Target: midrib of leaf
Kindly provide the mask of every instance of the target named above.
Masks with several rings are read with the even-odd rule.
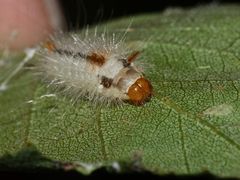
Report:
[[[183,160],[184,158],[187,173],[190,173],[190,168],[187,156],[186,145],[185,146],[186,142],[185,144],[184,132],[182,128],[182,122],[180,114],[178,117],[179,129],[181,135],[180,139],[181,141],[183,156]]]

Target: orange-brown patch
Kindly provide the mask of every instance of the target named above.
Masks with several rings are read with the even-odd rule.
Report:
[[[56,50],[56,46],[55,45],[52,41],[48,40],[49,41],[44,42],[43,47],[47,49],[51,52],[55,51]]]
[[[127,57],[128,64],[129,63],[133,62],[138,56],[139,56],[140,52],[141,51],[136,51],[134,52]]]
[[[101,66],[105,63],[106,59],[104,55],[105,54],[100,53],[97,53],[93,52],[92,54],[88,55],[87,54],[87,59],[94,64],[95,64],[99,66]]]

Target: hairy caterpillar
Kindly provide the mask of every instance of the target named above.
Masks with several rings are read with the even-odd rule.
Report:
[[[142,72],[134,65],[133,61],[136,60],[140,52],[136,51],[131,52],[124,44],[122,40],[115,42],[115,35],[111,39],[107,39],[104,33],[100,36],[95,36],[90,38],[87,35],[86,38],[82,39],[76,34],[72,34],[66,37],[61,34],[52,38],[43,44],[43,48],[40,52],[43,58],[39,62],[40,70],[50,84],[61,89],[68,94],[89,99],[98,102],[115,103],[128,102],[135,105],[142,105],[146,102],[149,101],[152,95],[152,84],[144,77]]]

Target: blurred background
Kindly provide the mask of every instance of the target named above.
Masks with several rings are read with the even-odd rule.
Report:
[[[67,0],[69,1],[64,0],[60,0],[60,4],[67,22],[68,29],[72,30],[73,29],[77,29],[82,27],[87,24],[94,24],[116,18],[124,16],[132,16],[143,13],[152,13],[156,12],[163,11],[167,8],[171,7],[190,8],[197,6],[205,5],[210,4],[239,3],[240,0],[183,0],[185,1],[177,0],[118,0],[120,1],[114,0]]]

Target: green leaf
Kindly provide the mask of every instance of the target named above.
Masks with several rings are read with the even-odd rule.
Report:
[[[7,90],[0,93],[0,146],[1,166],[7,165],[11,167],[23,161],[27,153],[34,154],[29,149],[36,151],[37,157],[32,159],[31,167],[51,167],[57,163],[71,163],[72,167],[84,173],[88,173],[92,170],[101,166],[109,166],[117,162],[121,165],[134,165],[157,174],[166,174],[170,173],[191,175],[207,171],[221,177],[240,177],[240,103],[239,99],[240,75],[240,6],[204,6],[188,10],[178,9],[169,9],[157,14],[143,15],[135,17],[127,35],[128,43],[144,44],[144,50],[142,55],[143,63],[150,67],[145,70],[146,75],[151,81],[155,91],[154,96],[150,102],[141,107],[125,104],[121,107],[106,107],[94,106],[91,102],[81,101],[75,105],[67,98],[60,95],[55,96],[44,96],[45,94],[54,93],[43,84],[39,83],[31,71],[22,71],[11,81]],[[0,71],[0,79],[4,79],[19,61],[17,57],[15,61],[3,61]],[[127,18],[108,23],[108,29],[114,32],[123,31],[129,22]]]

